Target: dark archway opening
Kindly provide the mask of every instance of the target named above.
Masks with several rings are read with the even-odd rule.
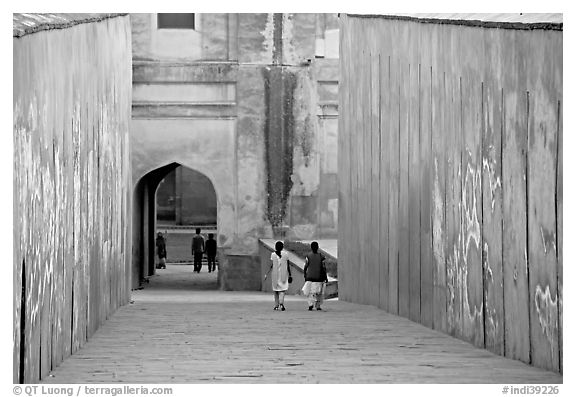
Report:
[[[150,172],[140,179],[136,185],[134,199],[134,243],[132,285],[134,289],[143,287],[149,281],[149,277],[157,274],[162,276],[154,282],[161,280],[162,288],[173,289],[218,289],[217,265],[214,272],[208,274],[207,257],[204,255],[201,273],[193,275],[191,243],[196,228],[201,228],[201,234],[206,241],[209,234],[213,234],[213,239],[217,242],[217,198],[215,189],[209,178],[199,172],[176,163],[171,163]],[[159,232],[163,233],[166,243],[166,268],[158,269],[159,260],[156,249],[156,239]]]
[[[217,206],[216,193],[211,182],[208,177],[192,169],[183,166],[179,166],[167,174],[160,182],[156,193],[157,217],[157,223],[159,227],[166,226],[178,226],[191,227],[200,226],[215,229],[217,222]]]

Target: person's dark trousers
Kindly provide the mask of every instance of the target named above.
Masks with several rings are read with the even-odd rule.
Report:
[[[215,255],[207,255],[208,269],[209,273],[210,272],[215,270]]]
[[[199,272],[201,271],[202,264],[202,260],[203,254],[201,253],[195,253],[194,256],[194,271]]]

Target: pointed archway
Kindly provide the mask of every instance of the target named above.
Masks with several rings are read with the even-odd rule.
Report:
[[[174,181],[172,188],[172,201],[166,199],[166,192],[161,189],[160,210],[168,221],[171,217],[174,224],[195,226],[202,225],[209,225],[217,228],[217,209],[218,203],[216,191],[212,182],[206,175],[178,163],[173,162],[148,172],[136,184],[134,194],[132,288],[139,288],[145,280],[156,273],[155,264],[155,239],[158,222],[158,204],[157,195],[162,182],[165,186],[171,183],[164,178],[171,176],[180,178],[178,182]]]

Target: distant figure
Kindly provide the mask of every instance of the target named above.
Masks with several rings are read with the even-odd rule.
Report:
[[[156,243],[157,253],[159,260],[159,262],[157,266],[158,269],[166,269],[166,258],[167,254],[166,247],[166,241],[161,232],[157,233]]]
[[[206,248],[206,252],[208,265],[208,271],[210,272],[215,271],[215,261],[217,250],[217,243],[215,239],[214,241],[214,236],[213,232],[208,234],[208,239],[205,244]]]
[[[200,228],[196,228],[196,234],[192,239],[192,243],[191,247],[194,260],[194,272],[200,273],[202,265],[203,254],[205,250],[204,239],[200,234],[201,230]]]
[[[315,241],[311,243],[312,253],[306,256],[304,270],[305,283],[302,289],[303,294],[308,296],[308,310],[312,311],[315,305],[316,310],[322,310],[321,305],[323,301],[323,297],[325,288],[325,284],[327,281],[327,274],[325,264],[325,258],[322,254],[318,252],[319,247],[318,243]]]
[[[282,241],[277,241],[275,245],[275,251],[271,255],[271,266],[264,278],[266,280],[269,272],[272,271],[271,278],[272,288],[274,292],[275,304],[274,310],[285,310],[284,302],[285,292],[288,290],[289,284],[292,280],[291,274],[288,262],[287,254],[282,254],[283,246],[284,248]]]

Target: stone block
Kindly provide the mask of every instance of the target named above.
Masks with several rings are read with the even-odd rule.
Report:
[[[223,290],[228,290],[239,291],[244,290],[259,291],[262,287],[262,282],[260,276],[260,258],[257,256],[221,254],[219,257],[219,284]]]

